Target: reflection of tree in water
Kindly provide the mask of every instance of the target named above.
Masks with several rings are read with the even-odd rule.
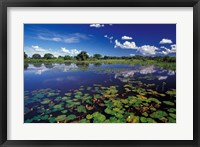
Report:
[[[81,70],[87,70],[89,66],[89,63],[79,62],[81,63],[76,63],[76,66]]]
[[[41,67],[42,65],[42,63],[33,63],[33,66],[36,67]]]
[[[53,65],[50,63],[46,63],[43,65],[47,68],[53,68]]]
[[[64,63],[66,66],[70,66],[71,64],[71,62],[66,62]]]
[[[94,63],[93,65],[96,67],[99,67],[103,64],[101,63]]]
[[[25,63],[24,64],[24,69],[26,70],[29,66],[29,64]]]

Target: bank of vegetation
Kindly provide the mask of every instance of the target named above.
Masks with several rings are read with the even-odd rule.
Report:
[[[172,56],[157,56],[153,57],[149,56],[137,56],[139,55],[133,56],[123,56],[119,57],[115,56],[103,56],[100,54],[94,54],[93,56],[89,56],[85,51],[80,52],[78,55],[73,57],[68,55],[56,57],[52,54],[48,53],[43,56],[43,57],[39,54],[35,54],[31,56],[33,57],[28,57],[26,53],[24,51],[24,60],[25,64],[38,63],[67,63],[65,62],[72,63],[96,63],[115,64],[129,64],[133,65],[137,64],[146,65],[150,64],[157,65],[157,66],[173,70],[177,69],[176,68],[176,57]]]

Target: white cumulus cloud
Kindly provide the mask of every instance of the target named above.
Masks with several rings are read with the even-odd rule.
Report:
[[[160,44],[171,44],[172,42],[172,40],[164,38],[160,41]]]
[[[62,46],[61,51],[67,55],[71,56],[75,56],[79,54],[81,51],[76,49],[72,49],[70,50],[63,47]]]
[[[136,42],[132,42],[126,41],[122,44],[117,40],[115,40],[115,46],[113,47],[117,48],[128,49],[137,49],[137,47],[135,43]]]
[[[90,24],[90,28],[91,27],[99,28],[104,27],[104,24]]]
[[[148,56],[152,55],[156,55],[157,51],[158,50],[159,50],[157,47],[148,45],[144,45],[140,47],[138,47],[138,51],[143,55]]]
[[[126,36],[122,36],[122,38],[120,39],[125,40],[132,40],[132,37]]]
[[[159,47],[163,49],[165,50],[159,53],[161,54],[166,55],[167,55],[171,53],[176,53],[176,44],[174,44],[170,46],[172,48],[167,48],[163,46]]]
[[[37,46],[32,45],[31,47],[33,48],[35,52],[43,52],[47,51],[47,50],[40,47],[36,45]]]

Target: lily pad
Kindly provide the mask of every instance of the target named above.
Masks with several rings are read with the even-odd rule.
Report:
[[[77,107],[77,112],[82,113],[80,112],[86,113],[86,111],[85,106],[81,106],[83,105]]]
[[[176,119],[176,114],[170,113],[169,112],[169,116],[170,116],[175,119]]]
[[[175,108],[174,108],[169,108],[167,111],[172,113],[177,111],[176,110]]]
[[[68,115],[67,118],[67,120],[72,120],[76,118],[76,115],[70,114],[72,115]]]
[[[163,117],[167,116],[167,113],[163,111],[159,110],[155,112],[154,112],[150,115],[152,118],[156,118],[159,119]]]
[[[62,104],[58,104],[52,107],[55,109],[58,109],[63,107],[63,105]]]
[[[154,98],[148,98],[147,102],[148,101],[149,102],[153,102],[157,104],[161,104],[161,103],[158,99]]]
[[[170,117],[168,117],[168,122],[171,123],[176,123],[176,120]]]
[[[50,117],[49,120],[50,124],[51,123],[57,122],[56,121],[55,117]]]
[[[123,118],[123,115],[120,113],[115,113],[115,116],[118,118]]]
[[[86,119],[82,119],[78,122],[81,123],[90,123],[90,121]]]
[[[64,111],[60,111],[65,114],[66,112],[67,114],[68,110],[62,110]]]
[[[42,100],[41,104],[47,104],[52,100],[47,99],[43,101]]]
[[[174,106],[175,104],[173,102],[167,101],[163,101],[163,103],[170,106]]]
[[[147,118],[143,117],[140,117],[140,121],[143,123],[147,123]]]
[[[66,96],[71,96],[73,94],[71,93],[65,93]]]
[[[150,123],[156,123],[156,121],[155,120],[151,118],[147,118],[147,122]]]
[[[66,120],[66,115],[60,115],[56,117],[55,120],[58,122]]]
[[[92,119],[94,117],[90,114],[89,114],[85,117],[88,119]]]
[[[33,120],[37,121],[40,120],[41,116],[39,115],[36,116],[35,117],[34,115]]]
[[[165,93],[169,95],[172,97],[176,96],[176,89],[173,89],[168,91]]]
[[[96,123],[100,123],[105,121],[106,119],[105,115],[102,114],[98,112],[96,112],[92,114],[93,118],[93,122]]]
[[[105,113],[109,114],[113,114],[113,111],[111,109],[107,108],[103,111],[105,111]]]
[[[25,123],[30,123],[34,120],[32,119],[29,119],[25,120]]]
[[[127,122],[132,123],[138,123],[139,121],[139,117],[134,115],[135,114],[130,114],[126,120]]]
[[[142,113],[143,116],[148,117],[148,113],[146,112]]]
[[[47,120],[48,119],[48,115],[45,115],[40,118],[43,120]]]

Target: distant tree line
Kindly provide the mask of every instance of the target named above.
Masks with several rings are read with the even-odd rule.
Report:
[[[159,62],[176,62],[176,57],[172,56],[157,56],[153,57],[149,56],[138,56],[140,55],[132,56],[123,56],[119,57],[115,56],[103,56],[100,54],[95,54],[91,57],[89,57],[88,53],[84,51],[83,51],[78,54],[78,55],[73,57],[68,55],[55,57],[54,55],[50,53],[46,53],[43,57],[39,54],[34,54],[29,58],[36,59],[56,59],[73,60],[84,61],[89,59],[96,60],[98,59],[99,60],[117,59],[122,59],[129,60],[136,59],[145,61],[148,60],[155,60]],[[27,59],[28,57],[28,56],[24,51],[24,59]]]

